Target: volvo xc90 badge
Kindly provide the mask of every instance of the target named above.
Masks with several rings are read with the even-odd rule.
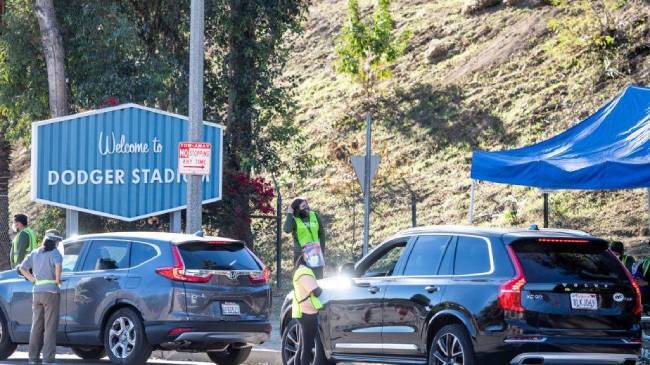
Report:
[[[614,301],[619,302],[619,303],[624,301],[625,297],[624,294],[620,293],[615,293],[613,296]]]

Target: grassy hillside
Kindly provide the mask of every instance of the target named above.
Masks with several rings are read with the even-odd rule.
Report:
[[[409,49],[394,68],[394,78],[380,85],[372,108],[375,119],[373,150],[383,157],[373,188],[372,242],[376,243],[391,234],[410,225],[409,188],[418,194],[418,224],[462,224],[466,223],[471,181],[469,177],[471,152],[475,149],[496,150],[522,146],[546,139],[564,130],[591,113],[630,83],[650,85],[650,5],[644,1],[607,1],[606,12],[599,12],[585,2],[571,1],[569,5],[550,6],[538,1],[520,1],[514,6],[498,5],[465,15],[462,0],[399,0],[392,4],[400,29],[409,29],[414,33]],[[312,207],[326,215],[329,224],[331,256],[340,262],[359,253],[363,220],[360,188],[348,157],[365,153],[363,106],[358,88],[345,77],[337,75],[334,68],[334,40],[346,18],[346,0],[314,0],[310,9],[305,31],[295,39],[295,48],[287,74],[299,81],[300,124],[309,137],[308,146],[320,161],[307,180],[298,180],[286,175],[288,195],[304,195],[310,199]],[[647,237],[647,197],[644,190],[601,192],[568,191],[551,194],[551,226],[581,229],[634,244]],[[476,222],[481,225],[522,226],[542,222],[542,199],[538,190],[483,182],[477,190]],[[353,206],[356,206],[356,237],[353,241]],[[372,1],[361,2],[365,14],[371,11]],[[606,20],[607,32],[599,31]]]

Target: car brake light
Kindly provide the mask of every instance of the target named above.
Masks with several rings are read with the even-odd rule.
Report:
[[[540,238],[539,237],[538,242],[543,243],[576,243],[585,244],[590,242],[589,240],[579,239],[575,239],[555,238]]]
[[[170,267],[165,267],[156,269],[156,273],[171,280],[175,281],[199,283],[207,283],[212,279],[212,274],[187,273],[178,248],[176,245],[171,245],[174,262],[174,266]]]
[[[269,268],[265,266],[263,270],[261,272],[252,274],[249,275],[249,279],[252,284],[264,284],[268,283],[270,279],[271,273]]]
[[[607,252],[618,261],[629,280],[634,289],[636,298],[635,305],[634,314],[637,316],[641,316],[642,312],[642,306],[641,293],[640,289],[638,285],[634,279],[631,274],[624,265],[615,255],[615,254],[608,250]]]
[[[501,285],[498,299],[500,307],[505,310],[519,312],[523,312],[524,308],[521,304],[521,290],[526,283],[526,280],[520,263],[511,246],[507,246],[508,252],[514,264],[516,273],[514,278]]]

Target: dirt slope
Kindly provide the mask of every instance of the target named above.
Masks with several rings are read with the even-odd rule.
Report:
[[[523,1],[516,7],[495,6],[472,15],[461,14],[463,0],[400,0],[392,3],[400,29],[411,29],[413,36],[408,52],[394,68],[394,78],[380,86],[375,107],[374,150],[383,157],[373,191],[372,239],[375,243],[410,224],[410,188],[418,194],[418,224],[461,224],[466,222],[469,197],[471,152],[475,149],[494,150],[517,147],[543,140],[560,132],[595,110],[629,83],[649,84],[650,65],[648,37],[648,2],[632,0],[612,13],[617,25],[630,33],[621,52],[628,64],[627,71],[609,77],[605,75],[603,62],[566,52],[560,45],[561,35],[550,26],[555,20],[578,25],[594,20],[593,14],[577,9],[537,5],[537,1]],[[330,251],[335,260],[343,261],[360,252],[362,208],[358,183],[348,161],[350,155],[363,154],[364,144],[362,112],[358,89],[346,77],[337,75],[334,69],[334,40],[345,20],[346,4],[345,0],[315,0],[310,9],[305,32],[295,39],[295,48],[287,75],[299,79],[300,124],[309,137],[309,149],[321,160],[308,178],[302,181],[286,175],[284,196],[305,195],[312,201],[312,206],[326,215],[335,249]],[[646,238],[648,217],[646,191],[633,190],[608,192],[567,191],[551,194],[551,226],[581,229],[610,238],[618,238],[632,244]],[[481,184],[477,192],[477,224],[524,227],[542,221],[542,200],[538,190],[494,184]],[[431,39],[438,39],[449,44],[449,52],[432,62],[424,56]],[[565,67],[563,61],[578,57],[578,66]],[[369,11],[372,1],[361,1],[365,12]]]

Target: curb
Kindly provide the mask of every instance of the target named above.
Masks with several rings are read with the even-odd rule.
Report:
[[[212,363],[212,362],[205,353],[178,352],[176,351],[154,351],[152,354],[152,358],[164,360],[177,361],[182,361],[203,362]],[[280,351],[261,348],[253,348],[249,357],[245,363],[252,364],[258,364],[260,363],[272,365],[282,365],[281,355]]]

